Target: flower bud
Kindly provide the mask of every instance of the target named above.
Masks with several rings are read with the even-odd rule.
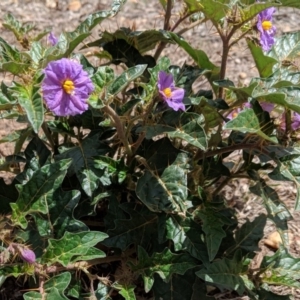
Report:
[[[25,249],[21,250],[20,254],[23,260],[29,263],[34,263],[36,259],[35,253],[31,250],[29,249]]]

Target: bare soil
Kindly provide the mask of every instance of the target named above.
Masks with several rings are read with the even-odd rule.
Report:
[[[2,26],[5,14],[11,13],[22,22],[35,22],[37,32],[50,27],[57,37],[62,31],[71,31],[90,14],[99,10],[109,9],[112,1],[106,0],[0,0],[0,36],[9,42],[16,44],[13,35]],[[128,27],[138,30],[157,28],[163,28],[164,12],[157,0],[128,0],[118,15],[110,20],[106,20],[97,27],[90,38],[91,41],[96,40],[104,30],[113,31],[120,27]],[[224,189],[224,193],[229,205],[235,207],[241,224],[247,219],[252,219],[264,211],[261,204],[262,200],[249,192],[249,187],[252,183],[244,179],[231,181]],[[243,85],[249,82],[250,78],[258,75],[250,55],[243,42],[239,42],[232,50],[228,63],[227,76],[237,84]],[[205,51],[213,62],[218,65],[221,61],[221,42],[213,28],[208,22],[198,26],[182,34],[192,45]],[[296,190],[293,184],[283,184],[279,182],[273,182],[273,186],[284,203],[291,209],[294,219],[288,223],[291,236],[289,248],[293,255],[300,257],[300,212],[293,212],[295,201]],[[281,9],[276,12],[275,21],[278,34],[299,30],[300,26],[299,20],[300,12],[292,9]],[[178,47],[171,45],[166,48],[162,54],[168,56],[174,64],[181,65],[185,63],[193,64],[192,60]],[[12,130],[22,128],[22,125],[11,120],[0,120],[0,140]],[[1,143],[0,148],[0,157],[8,155],[13,153],[12,143]],[[262,255],[271,254],[273,250],[265,246],[262,239],[261,244],[261,252],[258,253],[257,259],[258,263]],[[276,291],[282,294],[290,292],[294,295],[294,299],[300,299],[300,291],[283,289],[277,286]],[[269,222],[265,229],[265,238],[276,229]],[[246,297],[234,298],[227,294],[219,295],[219,299],[249,299]],[[174,11],[177,16],[180,12],[181,0],[177,0]],[[11,81],[7,74],[0,74],[0,80]],[[177,30],[183,29],[188,23],[183,23]],[[7,173],[0,173],[0,177],[7,176]],[[205,80],[200,81],[200,85],[205,84]]]

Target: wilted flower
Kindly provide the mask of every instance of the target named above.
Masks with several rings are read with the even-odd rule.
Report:
[[[262,47],[263,51],[269,51],[273,45],[275,41],[274,38],[276,31],[276,27],[273,25],[272,20],[273,15],[276,10],[274,7],[270,7],[260,12],[258,15],[257,29],[259,30],[260,34],[260,43]]]
[[[29,249],[22,249],[20,252],[20,256],[21,256],[23,260],[29,263],[34,263],[36,259],[35,253],[31,250]]]
[[[57,44],[58,40],[58,38],[53,34],[55,33],[51,32],[50,33],[48,37],[48,40],[52,46],[55,46]]]
[[[45,77],[42,83],[42,87],[43,97],[49,108],[56,116],[66,116],[80,114],[88,109],[87,99],[89,98],[89,94],[94,90],[93,84],[88,75],[88,73],[83,70],[82,65],[75,61],[69,59],[63,58],[59,60],[50,62],[44,70]]]
[[[158,81],[157,85],[159,90],[159,93],[163,100],[166,101],[167,105],[173,109],[173,110],[177,111],[180,109],[185,111],[185,107],[182,101],[183,101],[184,95],[185,92],[183,88],[179,88],[175,87],[174,79],[173,78],[172,74],[168,74],[162,71],[160,71],[158,75]]]
[[[291,129],[294,131],[298,130],[300,127],[300,114],[295,112],[292,112],[291,125]],[[286,120],[285,113],[283,113],[282,116],[280,123],[280,128],[285,131],[286,129]]]
[[[269,113],[274,109],[274,105],[273,103],[265,102],[261,102],[260,104],[263,110]]]
[[[231,120],[237,116],[243,109],[244,108],[251,108],[251,103],[247,102],[245,103],[244,103],[242,108],[237,108],[230,112],[230,114],[226,117],[230,120]],[[265,102],[261,102],[260,105],[263,110],[269,113],[274,109],[274,104],[272,103]]]

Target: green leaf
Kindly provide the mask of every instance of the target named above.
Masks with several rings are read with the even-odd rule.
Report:
[[[123,160],[116,160],[106,156],[98,156],[94,158],[95,166],[94,164],[95,168],[98,168],[105,171],[103,175],[100,179],[102,183],[106,182],[111,185],[111,179],[113,182],[117,182],[120,184],[125,180],[128,169],[125,165]]]
[[[163,211],[167,213],[182,213],[184,216],[187,209],[187,206],[185,202],[187,198],[187,182],[188,162],[188,158],[186,154],[180,153],[174,163],[165,169],[163,173],[160,177],[150,170],[146,170],[137,182],[136,193],[140,199],[151,211],[158,212]]]
[[[58,240],[53,239],[49,239],[49,244],[44,253],[42,257],[42,263],[49,265],[55,263],[59,263],[66,267],[68,263],[75,262],[78,255],[84,255],[88,252],[90,248],[94,246],[99,242],[103,241],[108,236],[104,233],[100,232],[94,232],[90,231],[88,232],[84,232],[72,233],[66,232],[62,238]],[[98,258],[105,257],[105,253],[99,250],[99,254]]]
[[[192,218],[181,218],[180,216],[172,215],[168,215],[164,221],[163,219],[164,224],[160,223],[160,228],[164,225],[166,233],[166,238],[173,240],[174,246],[175,251],[179,251],[184,250],[189,251],[190,255],[204,262],[208,262],[208,254],[204,243],[201,238],[202,232],[201,226],[194,222]]]
[[[294,209],[299,211],[300,207],[300,188],[299,177],[300,173],[297,165],[299,162],[299,158],[290,161],[282,164],[278,162],[278,165],[272,172],[268,174],[269,177],[274,180],[287,181],[292,181],[295,185],[297,193],[296,196],[296,200]]]
[[[172,126],[166,125],[162,125],[158,124],[153,126],[146,126],[138,128],[136,132],[145,132],[147,140],[159,135],[166,133],[171,138],[177,138],[181,139],[198,148],[202,150],[206,150],[207,146],[207,139],[205,131],[200,124],[203,122],[202,117],[197,114],[193,113],[185,113],[181,115],[180,122],[181,124],[176,128]]]
[[[183,275],[173,274],[169,282],[166,282],[159,277],[160,276],[155,275],[155,281],[153,287],[153,291],[156,299],[173,300],[181,300],[185,299],[194,300],[212,300],[213,298],[206,296],[206,286],[204,282],[198,278],[195,274],[195,269],[190,269]]]
[[[273,68],[274,66],[277,62],[277,60],[269,56],[264,55],[264,54],[260,45],[256,45],[252,40],[248,39],[247,40],[248,46],[250,50],[254,60],[256,66],[259,73],[260,77],[268,77],[272,75],[273,73]]]
[[[8,110],[12,109],[14,105],[16,102],[16,100],[11,101],[9,98],[0,91],[0,110]]]
[[[262,289],[259,290],[254,292],[257,294],[259,298],[257,299],[262,300],[291,300],[291,299],[290,295],[278,295],[266,290]]]
[[[264,230],[266,223],[266,215],[259,215],[252,221],[247,220],[240,228],[238,228],[235,234],[236,245],[233,246],[226,251],[227,254],[233,252],[237,249],[239,248],[245,250],[247,253],[257,251],[259,250],[258,243],[262,238],[264,234]]]
[[[260,178],[256,178],[256,186],[250,187],[250,191],[259,196],[263,198],[263,203],[268,213],[268,218],[273,221],[282,238],[284,244],[288,245],[288,233],[287,235],[288,226],[287,221],[292,218],[291,214],[285,204],[280,200],[278,195],[276,191],[272,188],[267,185],[264,180]]]
[[[192,257],[185,253],[177,255],[173,253],[166,247],[163,252],[159,253],[154,253],[150,258],[147,252],[143,248],[139,246],[138,249],[138,263],[135,265],[131,264],[132,270],[138,274],[142,275],[144,281],[146,294],[150,291],[153,285],[154,281],[154,274],[157,273],[164,281],[168,282],[171,278],[173,274],[179,274],[183,275],[188,269],[195,267],[196,263],[196,260],[192,258]]]
[[[67,159],[68,158],[72,159],[72,164],[69,170],[69,174],[72,175],[75,173],[83,189],[88,196],[92,196],[93,193],[100,184],[100,177],[102,176],[103,172],[99,170],[94,167],[94,157],[98,155],[103,155],[107,153],[109,149],[100,139],[100,133],[94,134],[92,133],[76,146],[73,146],[67,149],[63,149],[61,154],[55,156],[55,160]]]
[[[226,123],[225,128],[242,132],[255,133],[261,137],[262,138],[272,142],[276,142],[276,139],[270,137],[261,131],[259,121],[253,109],[245,109],[239,113],[236,118],[234,118],[230,121]]]
[[[251,5],[246,5],[242,10],[241,6],[236,5],[238,9],[240,14],[240,19],[239,21],[244,23],[251,20],[252,19],[258,15],[258,13],[270,7],[273,7],[280,6],[280,4],[275,2],[266,3],[262,3],[258,2],[254,3]]]
[[[49,213],[48,202],[50,202],[53,196],[54,191],[60,187],[63,180],[66,174],[67,170],[70,165],[70,160],[61,160],[59,162],[44,166],[35,172],[29,180],[23,185],[16,185],[19,193],[19,197],[16,203],[11,203],[12,211],[12,217],[11,219],[14,224],[21,226],[24,230],[27,225],[26,215],[31,214],[41,213],[45,214]]]
[[[300,276],[300,259],[296,258],[289,254],[287,249],[281,247],[279,251],[277,251],[274,255],[270,256],[265,256],[262,262],[261,268],[266,268],[267,270],[262,278],[264,283],[265,282],[270,284],[281,285],[299,288],[300,284],[299,282]],[[271,276],[270,271],[272,274]]]
[[[114,70],[107,66],[103,66],[98,68],[91,78],[93,82],[96,89],[96,92],[101,92],[104,87],[114,79]],[[91,103],[92,105],[95,101],[94,99],[93,101],[93,96],[98,93],[93,93],[90,98],[89,100]]]
[[[99,281],[97,288],[97,290],[95,290],[95,295],[97,298],[97,300],[111,300],[111,298],[109,296],[109,290],[108,286],[107,286]]]
[[[127,60],[126,65],[131,66],[138,64],[142,64],[147,62],[147,60],[151,56],[142,56],[141,54],[151,50],[155,47],[158,42],[173,43],[169,36],[167,31],[161,30],[154,30],[154,29],[142,31],[132,31],[128,28],[121,28],[116,31],[112,33],[105,31],[100,39],[88,44],[88,46],[96,46],[106,44],[118,46],[119,49],[112,50],[105,47],[105,50],[109,52],[112,56],[113,60],[125,58]],[[116,40],[119,40],[118,44],[116,44]],[[126,43],[120,41],[122,40],[126,42]]]
[[[31,291],[24,294],[24,299],[27,300],[33,300],[42,299],[43,297],[40,293],[33,291]],[[61,298],[59,294],[59,298],[57,299],[62,300],[62,299],[64,300],[67,298]]]
[[[117,283],[115,283],[111,286],[114,288],[118,290],[119,290],[119,294],[122,295],[124,299],[129,300],[136,300],[136,299],[135,295],[134,290],[136,287],[137,286],[121,284]]]
[[[144,149],[142,150],[144,150],[141,154],[142,158],[143,156],[147,162],[147,164],[151,169],[153,171],[157,172],[157,174],[161,175],[166,168],[175,161],[176,158],[180,151],[176,148],[173,145],[169,139],[169,138],[165,137],[160,139],[156,141],[151,141],[150,145]]]
[[[283,6],[296,8],[300,8],[300,4],[299,1],[295,0],[281,0],[280,2],[282,5]]]
[[[222,240],[226,235],[225,231],[224,231],[223,227],[225,224],[219,214],[217,210],[212,208],[208,206],[198,212],[199,217],[200,217],[203,223],[202,228],[206,235],[206,241],[209,258],[211,262],[215,257],[218,251],[221,244]]]
[[[6,14],[5,20],[3,23],[3,27],[13,32],[17,40],[20,41],[24,38],[24,35],[28,35],[29,32],[34,29],[34,25],[29,23],[27,24],[23,24],[16,19],[12,14],[8,14],[7,16]]]
[[[16,48],[9,45],[5,40],[0,37],[0,56],[1,60],[0,67],[3,71],[6,71],[18,76],[19,75],[27,71],[27,70],[30,66],[30,65],[26,56]]]
[[[49,156],[51,155],[51,151],[46,147],[44,143],[38,136],[34,136],[31,140],[27,146],[25,150],[25,154],[27,162],[31,161],[33,158],[37,156],[37,152],[38,154],[38,162],[40,167],[44,165],[48,160]]]
[[[39,87],[31,85],[27,86],[24,86],[18,83],[14,82],[14,86],[10,88],[12,89],[15,98],[16,97],[19,103],[26,113],[27,118],[35,132],[37,134],[44,120],[44,110],[43,101],[39,89]]]
[[[46,281],[43,287],[44,293],[43,295],[37,292],[29,292],[25,294],[24,295],[24,299],[27,300],[40,299],[44,298],[48,300],[68,300],[67,296],[66,298],[64,294],[64,293],[66,289],[70,283],[71,279],[71,275],[68,271],[53,277]]]
[[[149,239],[153,234],[157,235],[157,215],[152,213],[147,210],[138,211],[133,209],[129,204],[123,204],[119,207],[128,214],[130,215],[130,219],[125,219],[125,216],[123,212],[117,211],[117,207],[114,207],[115,212],[110,211],[110,214],[114,216],[108,220],[110,220],[115,216],[115,220],[113,224],[113,228],[108,230],[109,237],[101,243],[109,247],[113,247],[122,249],[124,251],[127,247],[133,243],[137,245],[143,245],[148,246],[150,241]],[[116,206],[116,203],[113,204]]]
[[[205,16],[215,24],[220,23],[221,20],[226,17],[227,14],[229,10],[229,6],[228,6],[224,4],[224,0],[214,1],[216,0],[201,0],[197,1],[191,0],[184,0],[184,1],[187,6],[189,11],[192,12],[197,12],[201,11]],[[218,7],[218,9],[215,8]]]
[[[49,219],[47,220],[51,225],[51,229],[53,230],[52,235],[57,238],[61,238],[66,231],[71,232],[75,232],[88,230],[88,227],[84,223],[80,221],[75,219],[73,215],[74,214],[74,210],[78,204],[80,199],[80,195],[79,191],[72,190],[65,192],[59,190],[53,194],[53,198],[49,204],[48,203],[49,209]]]
[[[277,38],[276,39],[275,43],[271,51],[267,54],[277,60],[279,62],[283,62],[287,60],[291,60],[295,58],[298,54],[300,50],[300,33],[298,32],[293,32],[289,33],[286,33],[283,35]]]
[[[85,32],[90,31],[97,25],[107,18],[112,17],[117,14],[122,7],[126,2],[126,0],[114,0],[111,4],[111,8],[110,10],[100,11],[90,15],[76,28],[76,31],[81,32]]]
[[[168,136],[172,138],[178,138],[182,139],[192,145],[202,150],[206,150],[207,146],[207,139],[206,134],[204,130],[200,124],[201,120],[201,116],[200,118],[199,115],[192,113],[186,113],[181,116],[181,120],[180,120],[184,125],[171,132],[168,132]]]
[[[241,296],[245,290],[245,284],[242,276],[244,271],[243,268],[243,262],[239,256],[241,255],[237,252],[236,252],[232,260],[226,258],[222,258],[222,259],[212,263],[209,265],[204,265],[206,266],[195,274],[208,283],[230,290],[235,291]]]
[[[209,70],[218,78],[217,76],[219,72],[219,68],[212,63],[205,52],[201,50],[192,48],[183,38],[175,34],[176,33],[169,32],[170,38],[191,56],[195,62],[200,68]]]
[[[47,125],[51,131],[52,132],[56,132],[62,134],[66,134],[72,137],[75,137],[75,135],[74,131],[67,122],[65,122],[61,120],[52,120],[54,121],[49,121],[48,120]]]
[[[130,82],[141,76],[148,66],[144,64],[143,65],[139,65],[130,68],[124,72],[113,81],[108,87],[108,91],[111,95],[115,95],[122,91]]]

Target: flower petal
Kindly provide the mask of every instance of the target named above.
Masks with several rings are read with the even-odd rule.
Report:
[[[174,82],[172,74],[167,74],[167,73],[163,71],[159,71],[158,78],[158,87],[160,91],[162,91],[167,88],[174,87]]]
[[[86,71],[83,70],[82,65],[75,61],[64,58],[57,61],[53,61],[48,64],[44,71],[45,77],[42,83],[43,98],[51,111],[58,116],[66,116],[80,114],[88,109],[87,101],[90,94],[94,90],[94,86]],[[67,80],[72,81],[74,89],[72,93],[64,88],[63,83]]]

